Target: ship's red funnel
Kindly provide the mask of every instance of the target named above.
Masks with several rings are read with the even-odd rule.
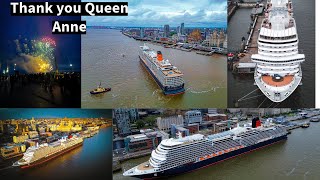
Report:
[[[161,51],[157,51],[157,59],[158,61],[162,61],[163,59]]]

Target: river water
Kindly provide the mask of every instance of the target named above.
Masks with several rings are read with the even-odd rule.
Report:
[[[0,169],[0,173],[1,179],[60,179],[80,179],[91,178],[112,179],[111,172],[112,174],[112,166],[111,162],[112,156],[112,128],[101,128],[99,133],[92,137],[84,140],[83,146],[77,148],[54,159],[45,163],[45,164],[31,168],[25,169],[21,169],[17,167],[11,167],[12,164],[16,159],[9,160],[4,162],[0,159],[1,168]]]
[[[138,55],[139,48],[143,43],[123,35],[119,30],[103,29],[88,29],[87,34],[82,36],[82,108],[105,108],[124,107],[147,108],[192,108],[211,107],[222,108],[227,106],[227,80],[226,57],[221,55],[207,56],[199,55],[194,52],[186,52],[157,45],[148,43],[147,45],[153,49],[162,51],[164,58],[168,59],[184,73],[185,86],[186,90],[185,94],[174,96],[165,96],[152,78],[140,63]],[[97,86],[101,80],[103,86],[108,86],[112,88],[112,91],[99,95],[92,96],[88,93]]]
[[[217,180],[236,180],[251,179],[268,180],[272,179],[281,180],[317,180],[320,176],[319,166],[320,162],[320,143],[319,139],[320,135],[320,122],[311,123],[310,127],[306,129],[301,128],[293,130],[291,135],[289,135],[287,140],[250,153],[227,160],[218,164],[189,173],[180,175],[171,178],[169,179],[186,180],[195,180],[193,179],[202,180],[212,179]],[[127,170],[132,167],[140,163],[147,161],[149,157],[144,157],[142,158],[134,159],[127,161],[122,164],[123,168]],[[135,178],[129,178],[122,176],[122,172],[114,173],[114,180],[125,179],[129,180]]]
[[[262,107],[289,107],[293,108],[308,107],[315,107],[315,0],[292,0],[293,6],[294,17],[296,21],[299,40],[299,49],[300,53],[305,53],[306,59],[302,65],[303,77],[302,81],[303,85],[298,87],[290,97],[281,103],[273,103],[263,95],[261,91],[254,92],[250,97],[259,96],[259,97],[243,101],[239,103],[239,107]],[[228,48],[231,50],[236,50],[240,48],[241,38],[245,36],[247,40],[247,33],[250,22],[250,17],[251,9],[238,9],[228,23]],[[235,75],[230,71],[228,71],[228,107],[233,107],[235,106],[234,102],[257,88],[254,84],[253,74],[247,75]]]

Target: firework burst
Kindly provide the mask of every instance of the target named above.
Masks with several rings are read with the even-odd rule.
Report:
[[[47,37],[43,37],[38,40],[31,40],[29,41],[25,39],[26,40],[14,40],[14,41],[16,45],[16,51],[19,55],[20,56],[25,55],[29,55],[23,57],[29,57],[28,61],[27,63],[31,64],[34,72],[32,73],[42,73],[51,72],[54,68],[55,63],[54,62],[55,58],[54,51],[55,53],[56,42],[51,38]],[[24,67],[23,63],[20,67]],[[19,61],[18,64],[19,66]],[[27,62],[22,62],[25,63]]]

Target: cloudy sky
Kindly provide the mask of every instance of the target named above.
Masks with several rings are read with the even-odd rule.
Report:
[[[172,27],[177,27],[183,22],[185,23],[185,27],[226,27],[227,17],[227,0],[120,0],[120,1],[124,2],[128,2],[128,11],[129,15],[121,17],[122,16],[83,16],[82,19],[87,21],[87,25],[95,25],[118,26],[145,27],[159,27],[168,24]],[[82,0],[84,1],[91,2],[95,1],[104,2],[108,0]],[[119,1],[119,0],[111,0],[114,2]]]

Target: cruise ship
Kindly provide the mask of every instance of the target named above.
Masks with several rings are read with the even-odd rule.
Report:
[[[295,19],[293,17],[293,9],[291,0],[268,0],[266,6],[265,13],[265,17],[262,22],[258,39],[258,54],[253,54],[251,57],[252,61],[256,63],[255,76],[254,74],[255,83],[268,99],[274,102],[281,102],[290,96],[301,83],[302,75],[301,64],[305,59],[305,55],[298,52],[298,43],[299,43]]]
[[[207,136],[199,134],[195,134],[190,136],[182,137],[175,139],[167,139],[162,141],[155,150],[153,150],[149,160],[124,172],[123,175],[144,179],[163,177],[167,177],[192,171],[212,165],[227,159],[232,158],[275,143],[287,139],[287,132],[285,127],[281,125],[261,124],[261,121],[257,118],[252,119],[252,125],[247,127],[241,127],[239,126],[227,131]]]
[[[57,141],[51,143],[37,144],[36,146],[32,146],[28,148],[21,159],[15,162],[12,166],[18,166],[22,168],[27,168],[42,164],[52,159],[57,157],[62,154],[72,150],[73,149],[82,145],[83,141],[83,137],[77,137],[76,135],[72,136],[71,135],[68,137],[64,137],[60,139]]]
[[[176,67],[171,64],[169,60],[167,60],[163,59],[161,51],[154,51],[144,44],[143,46],[140,46],[139,57],[140,57],[140,61],[147,70],[151,75],[162,90],[165,95],[174,95],[181,94],[185,92],[183,76],[183,73]]]

